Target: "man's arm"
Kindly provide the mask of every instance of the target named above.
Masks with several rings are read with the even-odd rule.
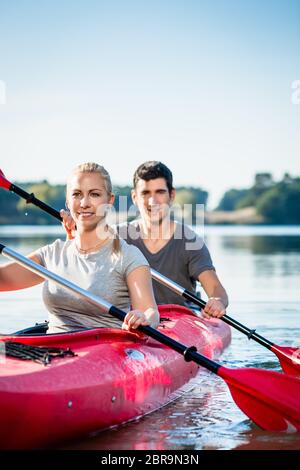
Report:
[[[220,318],[222,316],[226,313],[226,308],[228,305],[228,298],[227,294],[218,277],[214,270],[206,270],[201,273],[198,278],[199,281],[208,296],[208,300],[205,309],[203,310],[204,316],[209,317],[211,316]]]

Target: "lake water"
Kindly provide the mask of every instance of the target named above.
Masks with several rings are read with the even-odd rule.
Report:
[[[210,250],[219,276],[228,291],[230,299],[229,315],[252,328],[256,328],[258,332],[277,344],[300,346],[300,227],[229,227],[206,227],[205,240]],[[300,449],[300,434],[269,433],[258,429],[235,405],[223,380],[205,371],[201,372],[193,383],[194,388],[178,400],[140,420],[64,446],[65,449],[131,450],[138,449],[153,450],[250,449]],[[47,314],[41,300],[41,286],[18,292],[0,294],[0,331],[5,334],[47,319]],[[280,370],[279,363],[275,355],[234,330],[232,343],[219,361],[229,367],[253,367]],[[0,227],[0,242],[25,254],[63,234],[59,227],[7,227]],[[1,263],[6,261],[2,256]]]

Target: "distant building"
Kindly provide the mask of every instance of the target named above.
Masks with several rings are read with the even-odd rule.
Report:
[[[268,188],[274,185],[274,183],[273,178],[271,173],[257,173],[255,176],[255,186],[263,188]]]

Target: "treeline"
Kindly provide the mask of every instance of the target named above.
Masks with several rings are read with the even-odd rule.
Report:
[[[253,185],[247,189],[231,189],[224,194],[217,209],[221,211],[234,211],[248,207],[254,207],[256,211],[261,217],[264,223],[271,224],[300,224],[300,177],[292,177],[286,173],[281,181],[274,181],[271,173],[257,173]],[[0,224],[22,224],[26,225],[47,224],[58,224],[55,219],[11,192],[0,188]],[[58,210],[65,207],[65,185],[51,185],[45,180],[40,182],[16,183],[16,184]],[[190,204],[194,207],[197,203],[206,205],[208,198],[208,192],[200,188],[190,187],[178,187],[176,201],[178,205]],[[131,186],[114,186],[116,196],[115,209],[123,211],[131,207]]]
[[[232,189],[226,192],[221,200],[217,210],[228,211],[232,211],[248,207],[255,207],[257,214],[261,215],[265,223],[270,224],[300,224],[300,177],[293,178],[287,172],[284,176],[281,181],[274,181],[271,173],[256,173],[253,186],[248,189]]]
[[[31,204],[27,204],[25,200],[16,195],[12,192],[0,188],[0,224],[23,225],[30,225],[57,224],[57,220],[40,209]],[[32,193],[38,198],[58,210],[65,207],[65,185],[50,185],[46,180],[39,182],[15,183],[30,194]],[[208,192],[200,188],[188,187],[178,187],[177,192],[176,203],[181,205],[186,204],[207,204]],[[129,209],[132,203],[131,198],[131,186],[114,186],[114,191],[116,198],[114,206],[116,210],[124,211]]]

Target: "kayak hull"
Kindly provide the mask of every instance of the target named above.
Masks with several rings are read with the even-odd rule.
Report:
[[[75,357],[56,358],[46,365],[31,361],[25,361],[9,357],[2,357],[0,367],[0,448],[8,449],[45,448],[65,440],[81,436],[135,419],[159,408],[174,399],[176,393],[198,373],[199,366],[193,362],[186,362],[183,357],[171,349],[144,335],[117,329],[101,328],[76,332],[49,335],[19,336],[8,335],[0,337],[4,341],[15,341],[30,345],[52,347],[69,348],[75,353]],[[163,333],[188,346],[195,345],[200,352],[210,358],[217,358],[230,342],[230,329],[225,323],[215,319],[203,320],[184,307],[173,305],[160,306],[160,314],[163,319],[159,328]]]

